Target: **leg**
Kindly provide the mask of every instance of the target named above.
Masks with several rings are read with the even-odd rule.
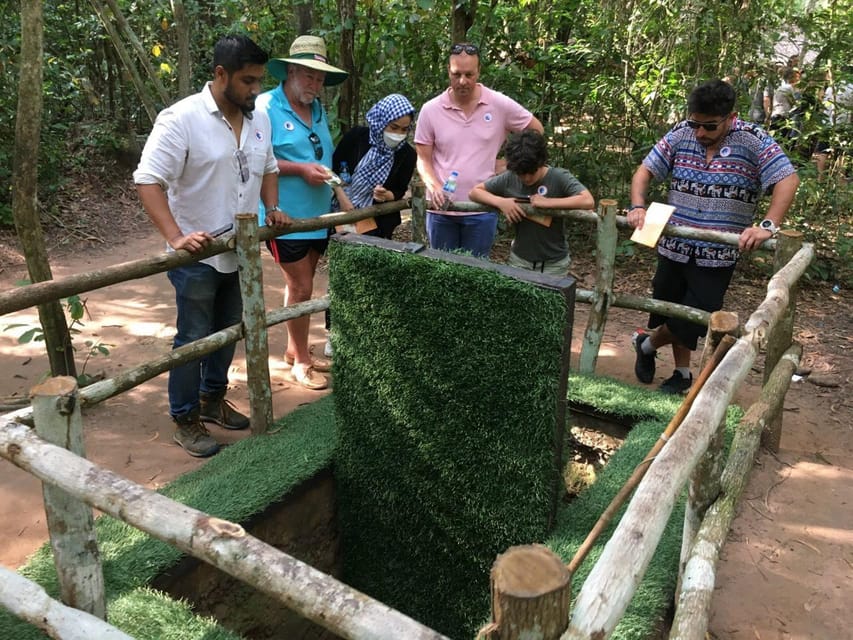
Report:
[[[488,259],[497,231],[497,213],[491,213],[463,216],[461,222],[462,227],[460,247],[471,252],[474,256]]]
[[[317,251],[310,249],[306,256],[294,262],[284,262],[280,264],[285,280],[285,294],[284,299],[285,305],[289,305],[310,300],[313,292],[313,278],[320,255]],[[286,355],[293,357],[294,363],[306,366],[311,366],[311,359],[308,347],[308,339],[310,323],[310,316],[305,316],[287,321],[288,345]]]
[[[459,218],[463,218],[466,216],[453,216],[442,214],[427,212],[426,226],[430,247],[436,249],[446,251],[452,251],[461,247],[461,238]]]
[[[214,300],[213,331],[218,331],[241,322],[242,318],[242,300],[240,291],[238,274],[235,272],[227,274],[216,273],[219,283]],[[228,372],[232,363],[236,345],[232,344],[222,348],[206,357],[202,362],[201,373],[201,392],[215,395],[224,394],[228,383]]]
[[[211,267],[201,262],[170,270],[167,275],[176,292],[177,321],[177,331],[173,343],[173,349],[210,335],[213,331],[217,282],[217,272]],[[201,380],[201,361],[196,360],[170,370],[168,386],[170,413],[173,417],[187,414],[198,409]]]

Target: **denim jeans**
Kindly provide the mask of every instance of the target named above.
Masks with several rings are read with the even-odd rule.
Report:
[[[195,263],[169,270],[167,274],[176,291],[177,331],[172,348],[179,347],[207,336],[214,332],[240,322],[242,317],[242,302],[237,272],[220,273],[207,264]],[[199,407],[199,392],[212,393],[222,392],[227,388],[228,373],[236,347],[232,344],[199,359],[170,370],[168,386],[170,413],[173,417],[185,414]]]
[[[498,218],[495,212],[467,215],[450,215],[427,212],[426,225],[431,248],[448,251],[459,249],[470,251],[475,257],[488,258],[496,236]]]

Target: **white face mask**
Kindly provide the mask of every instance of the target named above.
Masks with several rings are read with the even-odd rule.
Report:
[[[383,139],[385,143],[389,148],[394,149],[398,146],[407,138],[407,134],[396,134],[383,131]]]

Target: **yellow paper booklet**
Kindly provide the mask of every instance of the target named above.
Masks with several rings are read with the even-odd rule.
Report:
[[[671,215],[675,210],[674,206],[669,205],[657,202],[652,202],[646,210],[644,224],[641,229],[635,229],[630,240],[649,247],[655,247],[664,227],[667,223]]]

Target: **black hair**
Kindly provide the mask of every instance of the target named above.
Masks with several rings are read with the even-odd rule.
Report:
[[[517,174],[531,174],[547,164],[548,158],[548,151],[544,136],[535,130],[528,129],[523,131],[509,135],[505,145],[506,169]]]
[[[730,84],[718,79],[705,82],[696,87],[689,95],[687,101],[688,113],[693,114],[713,115],[722,116],[730,114],[734,108],[736,97],[735,91]]]
[[[262,49],[252,40],[246,36],[237,34],[229,34],[220,38],[214,46],[213,67],[221,66],[229,73],[233,73],[253,64],[264,65],[269,59],[268,53]]]

